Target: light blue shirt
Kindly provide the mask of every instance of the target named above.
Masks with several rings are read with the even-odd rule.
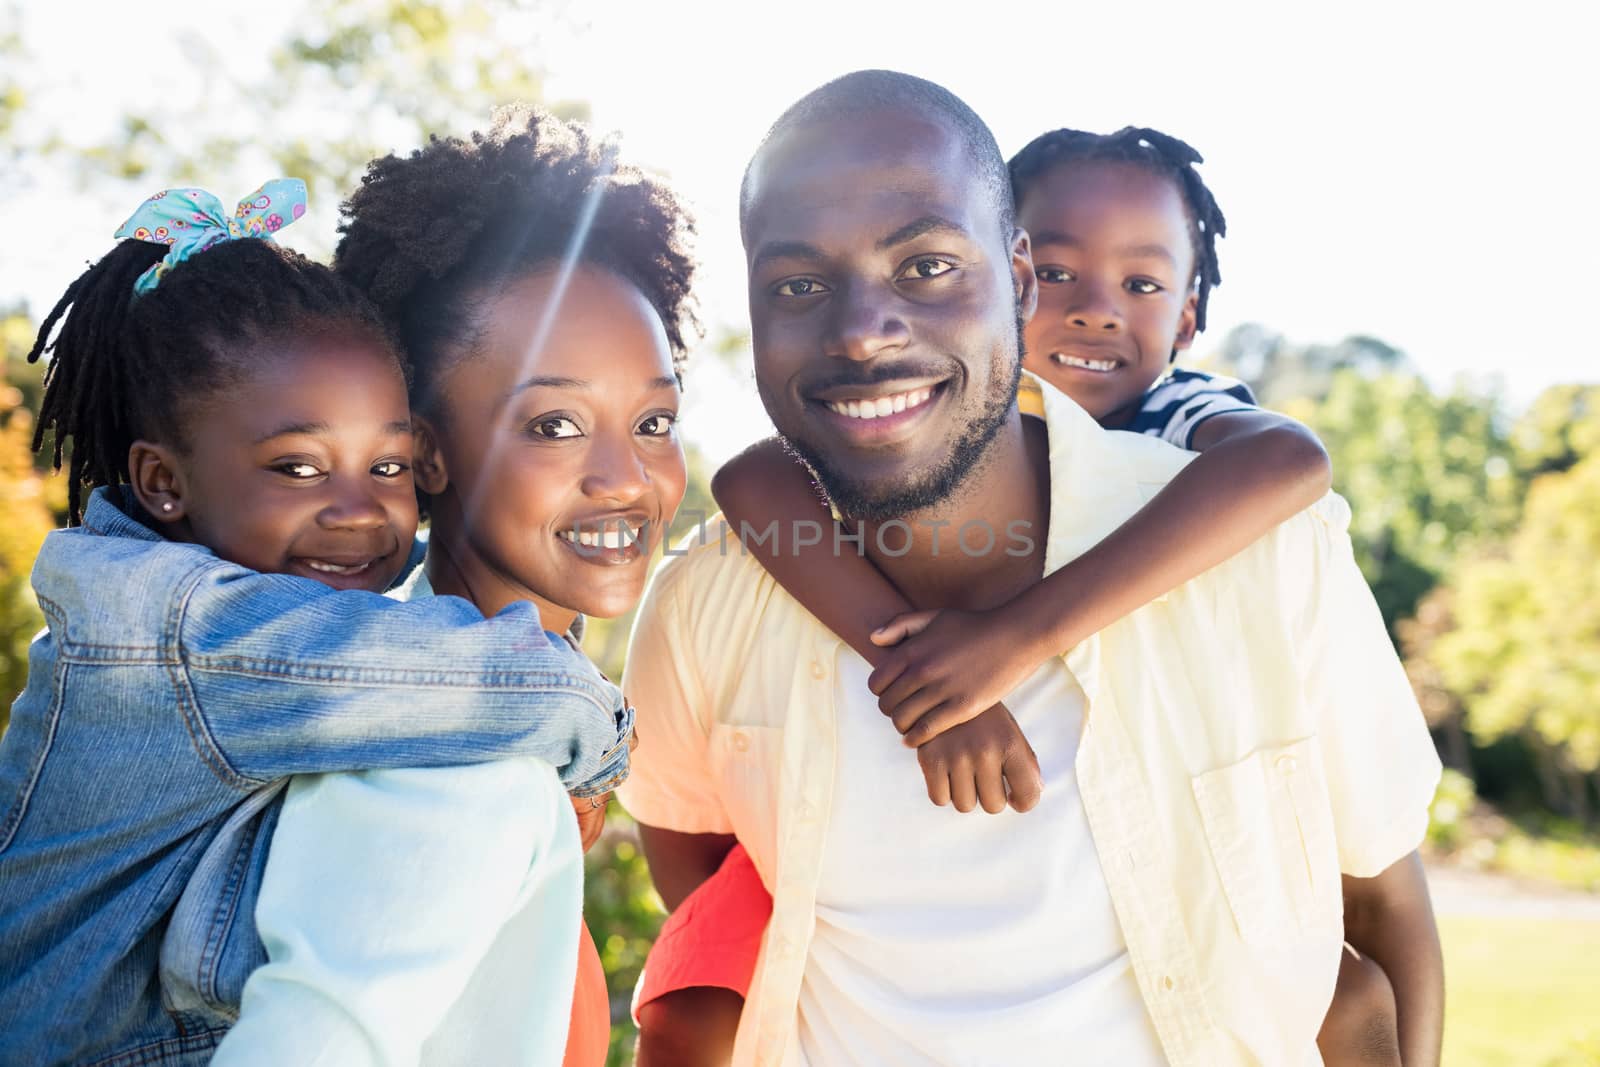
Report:
[[[302,776],[292,780],[277,823],[255,915],[270,961],[252,974],[244,988],[240,1020],[218,1049],[216,1067],[274,1067],[278,1065],[555,1064],[561,1061],[570,1017],[582,900],[582,850],[574,812],[553,766],[535,758],[521,758],[470,766]],[[420,569],[408,592],[410,599],[433,595]]]

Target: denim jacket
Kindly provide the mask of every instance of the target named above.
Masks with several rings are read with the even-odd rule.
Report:
[[[284,776],[335,770],[437,766],[526,754],[547,760],[576,794],[603,792],[626,775],[631,712],[582,655],[544,633],[532,605],[518,604],[488,620],[460,598],[440,597],[404,604],[372,593],[337,592],[307,579],[248,571],[193,545],[168,542],[142,523],[128,495],[101,489],[93,494],[81,528],[51,533],[35,565],[33,584],[49,628],[30,647],[29,684],[15,704],[0,754],[0,1063],[117,1065],[205,1063],[221,1030],[163,997],[157,975],[161,939],[178,898],[224,823],[254,820]]]

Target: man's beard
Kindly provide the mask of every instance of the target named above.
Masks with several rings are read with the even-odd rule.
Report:
[[[937,467],[906,483],[874,487],[857,481],[804,442],[786,438],[787,445],[807,464],[837,510],[843,515],[870,522],[882,522],[924,512],[941,504],[954,495],[983,462],[1008,417],[1016,396],[1022,368],[1024,322],[1019,316],[1016,323],[1016,356],[1008,375],[1001,372],[990,375],[995,385],[984,399],[982,408],[959,436],[948,456]]]

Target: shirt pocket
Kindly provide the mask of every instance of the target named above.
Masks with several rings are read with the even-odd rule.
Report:
[[[1342,897],[1330,803],[1318,739],[1314,736],[1287,744],[1259,749],[1236,763],[1193,777],[1192,786],[1215,867],[1242,939],[1255,945],[1274,946],[1299,940],[1309,932],[1338,926],[1342,919]]]

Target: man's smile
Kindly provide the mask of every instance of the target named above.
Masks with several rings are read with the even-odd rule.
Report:
[[[947,380],[926,384],[878,383],[873,386],[843,386],[821,391],[812,398],[810,405],[821,417],[822,421],[839,435],[859,444],[881,444],[906,437],[938,407],[938,402],[947,392]]]

